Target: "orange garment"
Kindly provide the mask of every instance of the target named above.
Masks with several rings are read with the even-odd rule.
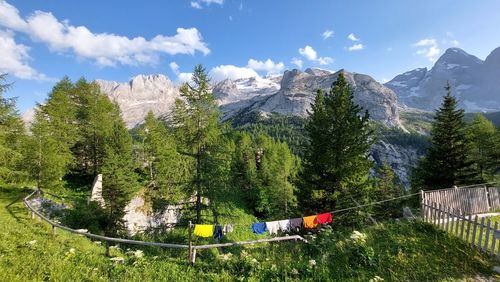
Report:
[[[317,216],[315,215],[311,216],[303,217],[303,222],[304,228],[308,229],[312,229],[316,227],[318,224],[317,220]]]

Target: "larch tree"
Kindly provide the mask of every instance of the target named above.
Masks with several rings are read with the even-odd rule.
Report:
[[[26,136],[24,124],[16,108],[16,99],[3,98],[3,93],[11,86],[5,82],[7,75],[2,73],[0,76],[0,183],[13,182],[18,182],[23,180],[26,176],[23,170],[22,165],[23,154],[22,152],[23,146]]]
[[[182,99],[177,99],[173,113],[173,125],[176,130],[176,135],[179,142],[179,151],[192,158],[192,174],[190,185],[196,198],[196,222],[201,223],[202,201],[202,197],[211,195],[211,178],[214,171],[212,167],[218,143],[222,133],[219,121],[219,110],[209,84],[210,80],[203,66],[197,65],[194,70],[191,83],[186,83],[180,87],[180,91]]]
[[[472,121],[467,127],[467,134],[471,144],[470,157],[477,167],[481,181],[491,181],[500,168],[500,142],[498,130],[491,121],[487,119],[481,114],[477,114]]]

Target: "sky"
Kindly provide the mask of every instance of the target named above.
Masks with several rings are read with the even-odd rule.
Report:
[[[391,0],[370,1],[296,0],[215,0],[93,1],[64,1],[46,0],[28,1],[0,0],[0,73],[8,73],[8,82],[14,83],[5,96],[17,98],[19,111],[24,112],[45,99],[56,82],[66,75],[75,80],[84,77],[89,80],[102,79],[123,82],[138,74],[165,74],[175,83],[181,83],[189,79],[191,72],[196,64],[203,64],[214,81],[230,78],[273,75],[295,68],[303,70],[309,67],[336,71],[341,69],[370,75],[380,82],[386,82],[401,73],[420,67],[430,67],[448,47],[458,47],[482,59],[500,45],[500,1],[432,0],[409,1]]]

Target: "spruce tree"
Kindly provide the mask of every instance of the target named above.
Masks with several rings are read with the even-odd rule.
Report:
[[[190,184],[196,197],[196,222],[201,223],[202,197],[211,195],[214,187],[210,187],[211,179],[216,173],[213,168],[214,162],[216,158],[217,144],[221,135],[221,127],[219,123],[219,110],[209,84],[210,80],[203,66],[197,65],[194,70],[192,77],[192,84],[186,83],[180,88],[180,92],[183,99],[177,99],[175,105],[173,117],[173,122],[176,129],[176,135],[179,142],[179,149],[183,154],[192,158],[192,176]]]
[[[302,178],[304,182],[301,193],[301,197],[304,206],[308,207],[310,211],[324,211],[333,210],[339,206],[352,206],[355,200],[360,204],[366,199],[367,189],[366,181],[373,161],[368,160],[369,150],[373,142],[372,131],[369,126],[369,113],[353,102],[353,94],[343,74],[339,73],[338,79],[333,84],[329,92],[318,91],[315,101],[311,106],[311,110],[305,127],[309,141],[304,150],[305,156]]]
[[[111,134],[104,140],[105,154],[102,167],[103,179],[102,195],[105,202],[105,210],[107,215],[108,223],[105,231],[107,236],[118,236],[124,228],[123,218],[125,214],[124,209],[128,202],[131,194],[136,187],[136,181],[132,156],[132,140],[127,130],[123,121],[115,121],[113,124]]]
[[[417,170],[416,176],[412,185],[421,186],[419,189],[430,190],[435,189],[446,188],[477,181],[477,174],[473,168],[473,164],[469,158],[470,145],[466,135],[464,118],[464,110],[459,108],[456,98],[452,94],[451,87],[448,83],[445,88],[446,92],[441,106],[436,112],[432,126],[431,133],[431,146],[428,150],[424,158],[420,160]]]
[[[395,174],[392,168],[387,162],[383,162],[376,170],[376,174],[375,183],[373,191],[373,195],[371,198],[375,201],[381,201],[401,196],[403,191],[397,184]],[[374,208],[374,213],[378,216],[384,218],[394,218],[400,216],[402,209],[401,205],[403,201],[391,201],[385,203],[381,205],[376,205]]]

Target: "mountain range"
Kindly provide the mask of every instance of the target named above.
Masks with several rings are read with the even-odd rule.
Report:
[[[398,75],[383,85],[368,75],[342,70],[335,72],[310,68],[303,71],[295,69],[286,71],[281,75],[245,78],[233,80],[227,79],[213,84],[213,91],[225,119],[241,114],[256,112],[264,116],[273,113],[306,116],[318,89],[328,90],[341,71],[353,90],[355,101],[369,111],[371,118],[389,126],[403,126],[399,117],[401,111],[413,111],[412,108],[427,111],[435,110],[440,104],[445,92],[444,88],[449,81],[453,93],[459,100],[462,107],[468,112],[487,112],[500,111],[500,48],[495,49],[484,61],[458,48],[450,48],[439,58],[431,69],[419,68]],[[96,81],[104,92],[121,107],[124,119],[129,127],[133,127],[141,122],[148,111],[152,110],[157,116],[167,115],[176,98],[180,97],[178,86],[164,75],[156,74],[154,75],[139,75],[124,83],[101,80]]]
[[[494,50],[488,55],[484,61],[458,48],[453,48],[447,49],[430,70],[426,68],[419,68],[406,72],[395,77],[384,85],[393,90],[397,95],[400,104],[424,110],[433,110],[440,106],[442,97],[445,93],[444,87],[449,83],[453,93],[458,99],[461,107],[468,112],[491,112],[500,110],[500,47]]]

